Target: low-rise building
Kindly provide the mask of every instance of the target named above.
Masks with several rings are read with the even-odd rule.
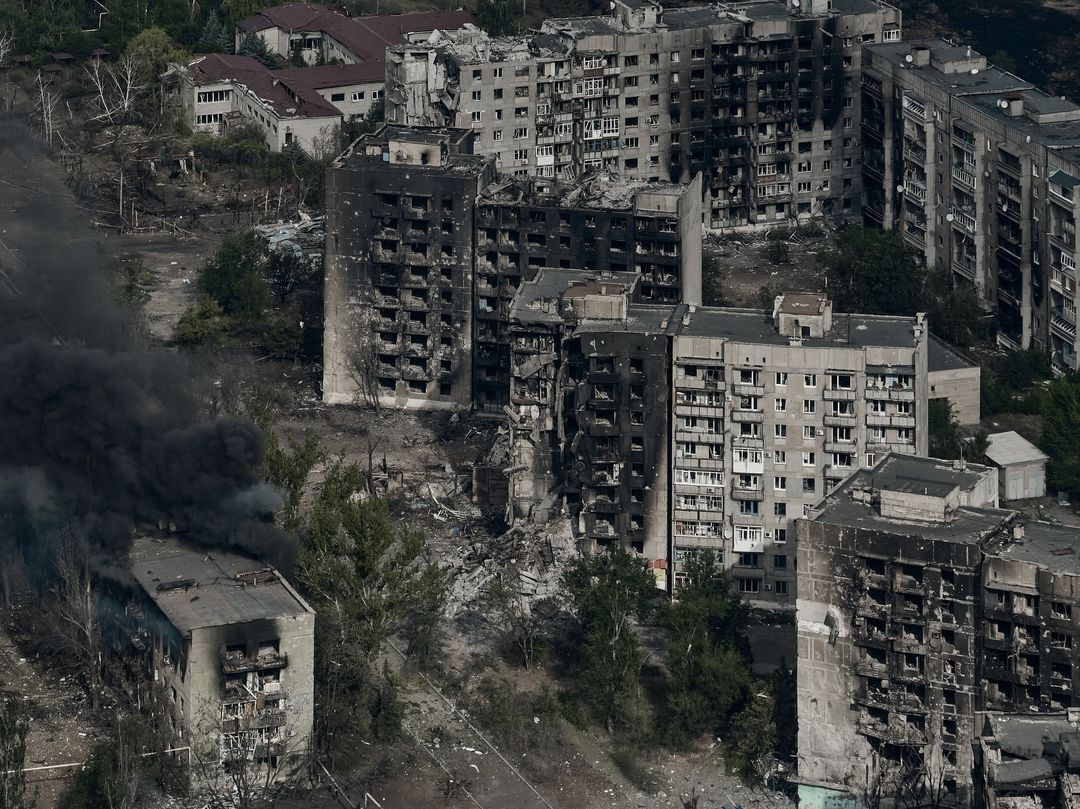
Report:
[[[974,806],[978,809],[1075,809],[1080,803],[1080,716],[1075,709],[1047,715],[988,713],[980,717],[981,731],[977,739]]]
[[[302,3],[292,3],[265,8],[236,23],[235,44],[238,50],[245,36],[255,34],[263,40],[269,52],[283,59],[290,59],[297,50],[308,65],[337,63],[352,64],[383,64],[386,47],[411,42],[422,42],[437,30],[452,31],[475,22],[475,14],[465,9],[364,16],[349,16],[338,6]]]
[[[342,112],[304,82],[285,76],[279,76],[250,57],[210,54],[197,58],[187,65],[173,69],[175,88],[187,122],[193,130],[219,134],[228,127],[240,124],[254,125],[260,132],[270,151],[279,151],[293,143],[309,153],[316,153],[336,144],[342,120]]]
[[[314,705],[314,612],[278,571],[258,561],[225,552],[189,548],[175,539],[160,540],[141,538],[135,541],[130,558],[130,569],[141,590],[142,625],[149,636],[154,680],[161,683],[170,702],[179,746],[189,745],[197,758],[225,763],[243,761],[266,768],[272,777],[305,754],[310,747]]]
[[[979,425],[981,417],[981,365],[964,357],[958,350],[936,336],[931,335],[928,348],[928,370],[929,400],[946,399],[952,407],[952,412],[961,426]]]
[[[1046,463],[1049,457],[1035,445],[1014,431],[989,434],[985,455],[999,470],[999,476],[1002,500],[1020,500],[1044,497],[1046,493]]]

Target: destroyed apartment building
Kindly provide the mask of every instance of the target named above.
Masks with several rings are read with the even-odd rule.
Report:
[[[926,328],[922,318],[834,314],[827,296],[793,292],[778,297],[773,312],[641,302],[638,277],[545,268],[533,282],[523,284],[511,308],[510,500],[513,518],[541,521],[565,506],[576,518],[577,535],[594,547],[616,543],[644,557],[656,574],[658,587],[669,588],[679,580],[686,558],[706,548],[716,552],[746,597],[778,606],[793,606],[795,591],[795,518],[803,516],[831,487],[864,464],[872,465],[885,453],[926,453]]]
[[[1080,560],[1080,529],[1021,519],[1015,512],[999,508],[996,468],[891,454],[872,467],[854,474],[798,523],[798,771],[801,798],[818,807],[843,792],[856,798],[910,778],[941,787],[943,800],[969,806],[983,792],[979,743],[990,711],[1004,714],[1064,711],[1080,705],[1075,695],[1080,684]]]
[[[387,126],[356,141],[330,168],[327,179],[328,234],[325,264],[324,400],[333,403],[366,401],[407,408],[473,407],[482,412],[500,415],[509,400],[509,307],[521,283],[534,279],[541,267],[581,268],[601,272],[632,272],[642,279],[638,293],[644,301],[700,303],[701,241],[699,180],[686,185],[623,179],[602,174],[571,184],[498,176],[494,159],[472,154],[475,136],[470,130]]]
[[[254,560],[222,551],[189,548],[175,539],[138,538],[132,549],[129,566],[143,594],[139,601],[143,628],[147,634],[153,678],[168,699],[178,747],[189,746],[193,763],[264,768],[270,778],[287,771],[309,748],[313,722],[314,684],[314,612],[278,571]]]
[[[426,41],[387,48],[386,121],[398,124],[471,128],[477,133],[477,153],[493,156],[502,172],[569,179],[598,168],[641,179],[681,182],[703,175],[704,225],[709,229],[752,228],[813,216],[857,217],[860,210],[859,79],[863,44],[900,41],[900,10],[877,0],[765,0],[666,9],[655,0],[614,0],[609,15],[546,20],[539,31],[515,37],[496,37],[467,26],[456,32],[436,32]]]
[[[1076,265],[1080,249],[1076,225],[1080,212],[1080,104],[1036,89],[1033,84],[993,65],[980,53],[942,40],[869,45],[864,51],[862,84],[863,214],[866,225],[899,230],[930,267],[953,275],[957,282],[977,289],[988,311],[993,311],[996,341],[1005,348],[1038,348],[1049,352],[1057,371],[1076,370],[1078,349]]]

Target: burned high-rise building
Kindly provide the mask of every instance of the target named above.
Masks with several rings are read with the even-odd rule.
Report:
[[[511,498],[516,517],[529,516],[542,502],[544,514],[559,500],[576,515],[579,536],[600,546],[616,541],[646,557],[664,587],[678,580],[685,558],[704,549],[714,550],[732,573],[739,590],[752,599],[790,606],[794,599],[794,522],[839,480],[885,453],[926,452],[926,328],[922,318],[834,314],[827,296],[789,293],[778,297],[773,312],[637,302],[638,290],[596,274],[554,276],[546,269],[540,277],[556,328],[539,349],[522,350],[533,341],[536,287],[524,286],[511,312],[512,386]],[[590,294],[608,300],[582,316],[567,302],[599,284]]]
[[[701,282],[700,187],[593,175],[571,185],[497,176],[493,160],[472,155],[472,131],[388,126],[357,141],[330,169],[327,182],[328,214],[325,268],[324,397],[328,402],[375,401],[392,406],[423,408],[473,406],[484,412],[501,413],[509,394],[508,308],[520,285],[545,266],[635,273],[640,279],[639,294],[643,300],[699,303]]]
[[[475,200],[481,189],[496,175],[490,161],[471,154],[472,133],[460,130],[419,130],[384,127],[377,135],[360,138],[334,164],[327,173],[327,235],[325,252],[323,393],[326,402],[366,401],[408,407],[462,407],[471,404],[474,234]]]
[[[1013,511],[997,508],[997,469],[892,454],[872,468],[855,473],[798,523],[798,664],[799,776],[810,800],[817,789],[828,786],[857,796],[898,787],[900,780],[940,791],[941,800],[967,806],[972,802],[973,772],[981,763],[972,757],[984,712],[1054,712],[1076,707],[1080,656],[1077,621],[1080,616],[1080,529],[1021,519]]]
[[[900,40],[900,11],[885,2],[844,0],[764,1],[668,8],[653,0],[616,0],[607,15],[546,20],[540,31],[519,37],[492,37],[477,29],[438,33],[427,42],[390,47],[387,52],[386,116],[392,123],[468,127],[477,133],[477,153],[494,156],[501,171],[522,175],[571,178],[593,169],[616,171],[628,177],[682,181],[703,175],[704,226],[717,229],[764,226],[810,216],[858,215],[861,176],[858,169],[859,71],[863,44]]]

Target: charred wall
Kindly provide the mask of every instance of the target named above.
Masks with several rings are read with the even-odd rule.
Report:
[[[651,561],[667,560],[668,508],[667,499],[669,471],[668,448],[670,341],[666,334],[593,331],[579,334],[572,340],[573,357],[569,370],[568,398],[565,408],[567,444],[566,449],[567,493],[577,511],[579,534],[601,547],[617,541]]]
[[[375,162],[360,170],[350,166],[330,168],[327,178],[326,317],[324,352],[324,400],[334,402],[378,399],[381,403],[406,407],[467,407],[471,404],[474,201],[487,175],[484,171],[440,170]]]

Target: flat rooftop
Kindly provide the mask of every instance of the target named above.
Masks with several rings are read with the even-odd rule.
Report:
[[[951,346],[931,333],[928,345],[928,372],[958,370],[977,367],[976,363],[969,361],[962,356]]]
[[[191,548],[174,538],[162,540],[143,537],[135,539],[130,556],[130,569],[144,592],[161,610],[172,625],[186,638],[196,629],[315,614],[312,610],[276,570],[259,561],[222,551]]]
[[[1002,753],[1008,756],[1028,759],[1042,757],[1044,750],[1044,738],[1056,741],[1060,737],[1080,730],[1078,723],[1070,722],[1066,714],[1037,715],[1019,714],[1001,714],[989,713],[986,718],[989,725],[989,735],[997,739],[1001,747]]]
[[[912,317],[834,313],[832,317],[832,328],[822,337],[801,338],[801,345],[809,348],[822,347],[840,347],[861,348],[871,346],[896,347],[914,347],[916,319]],[[792,337],[780,334],[769,312],[764,310],[712,307],[698,307],[689,316],[689,322],[680,328],[679,335],[724,338],[735,341],[773,345],[789,345]]]
[[[981,56],[977,51],[954,45],[945,41],[929,39],[867,45],[864,49],[871,54],[874,63],[887,62],[895,68],[916,74],[923,80],[940,88],[945,92],[958,97],[986,93],[1007,94],[1035,88],[1033,84],[989,64],[981,68],[975,68],[946,73],[939,68],[942,63],[965,62],[972,58],[977,63]],[[918,67],[907,60],[915,48],[927,48],[930,52],[931,65]]]
[[[544,267],[533,280],[522,283],[512,302],[509,315],[511,320],[521,323],[554,323],[563,321],[558,304],[564,297],[593,294],[621,294],[633,289],[639,278],[635,272],[602,272],[573,269]]]
[[[955,489],[969,490],[979,483],[987,468],[979,465],[969,464],[962,470],[949,461],[902,454],[890,453],[871,469],[861,469],[851,475],[815,507],[812,519],[816,522],[867,529],[900,536],[918,536],[964,543],[979,543],[991,536],[1014,514],[1004,509],[960,506],[947,522],[934,522],[883,517],[876,506],[860,495],[873,490],[881,490],[944,497]]]
[[[463,152],[467,138],[471,135],[470,130],[447,127],[414,127],[385,124],[376,132],[363,135],[352,143],[333,163],[334,167],[361,170],[369,170],[375,167],[396,167],[409,172],[451,173],[477,175],[483,172],[493,161],[492,157]],[[441,157],[441,164],[391,163],[386,157],[392,141],[408,142],[433,146],[443,144],[446,150]]]
[[[1040,521],[1028,521],[1023,523],[1024,533],[1022,539],[1013,539],[1011,533],[994,551],[993,555],[1001,558],[1026,562],[1056,573],[1074,575],[1080,575],[1080,528],[1053,524]]]

